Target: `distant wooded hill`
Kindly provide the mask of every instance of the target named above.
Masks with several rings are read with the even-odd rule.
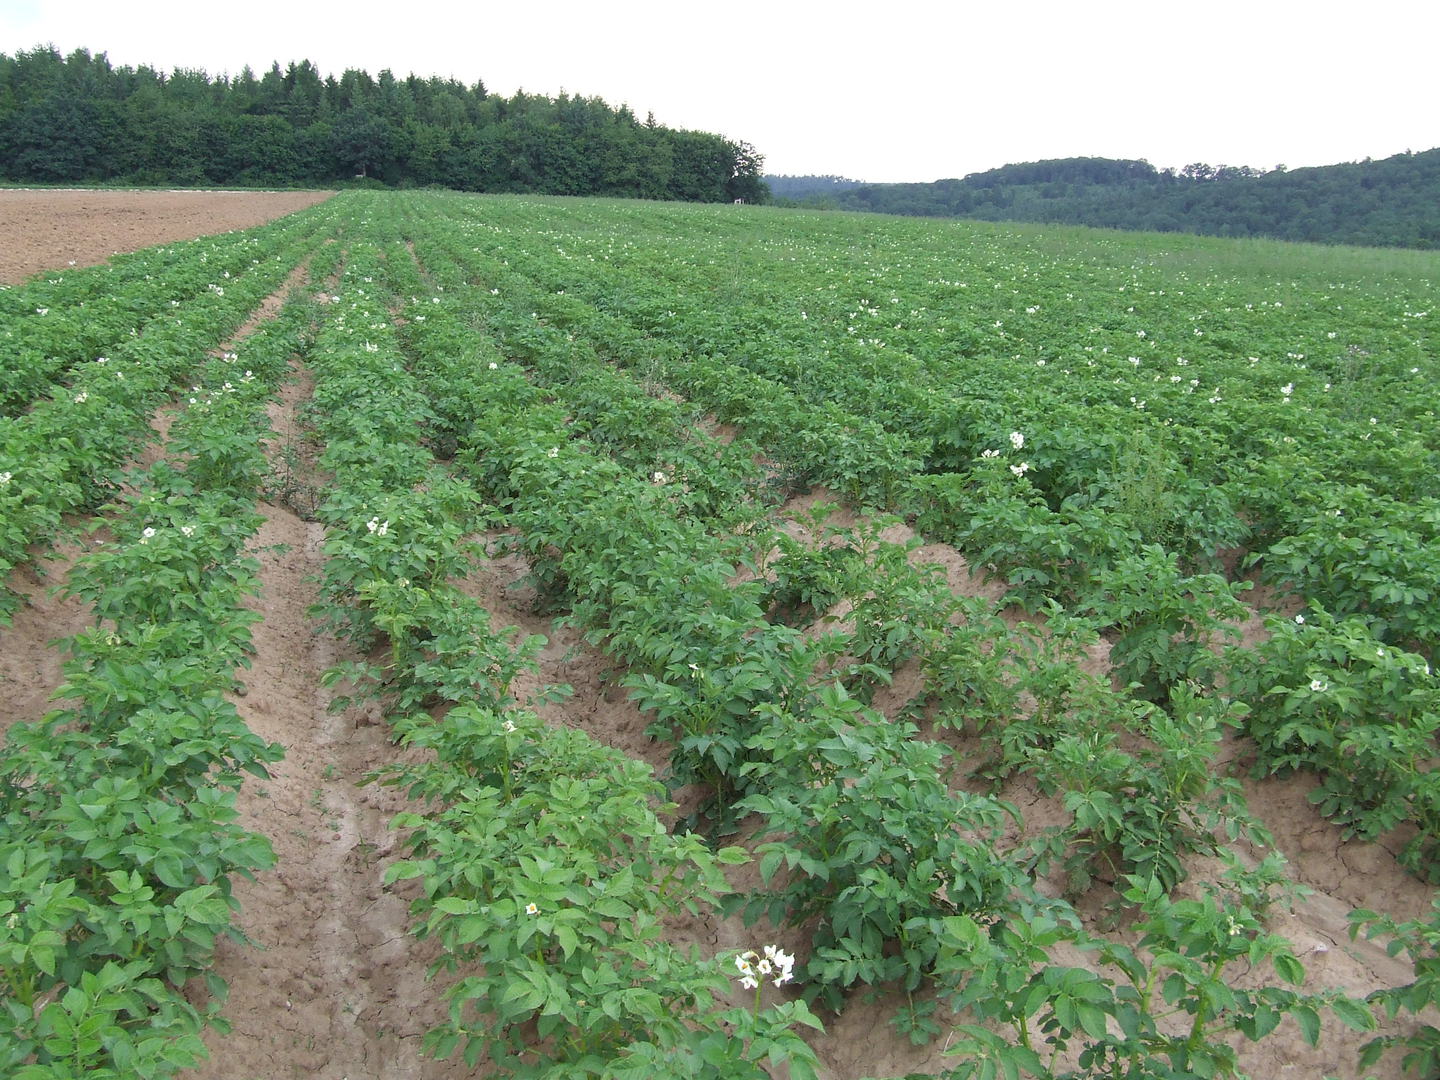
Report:
[[[1080,225],[1126,229],[1187,232],[1230,237],[1271,237],[1283,240],[1424,248],[1440,248],[1440,148],[1375,161],[1263,172],[1252,168],[1193,164],[1179,170],[1158,170],[1147,162],[1094,158],[1069,158],[1019,164],[931,183],[865,184],[836,177],[765,177],[778,199],[806,205],[897,214]]]
[[[44,47],[0,57],[0,179],[19,182],[285,186],[330,184],[362,177],[393,185],[431,185],[474,191],[626,196],[697,201],[763,201],[762,159],[750,145],[705,132],[673,130],[593,98],[563,95],[555,99],[520,92],[506,99],[453,80],[348,70],[338,79],[324,76],[308,61],[273,67],[258,78],[248,67],[233,78],[180,68],[168,75],[148,67],[113,67],[104,55],[78,50],[67,56]]]
[[[773,197],[778,200],[814,200],[862,185],[862,181],[829,175],[807,175],[801,176],[767,175],[763,178]]]

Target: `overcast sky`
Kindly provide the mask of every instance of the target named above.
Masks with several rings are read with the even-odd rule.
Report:
[[[162,0],[0,0],[0,51],[9,54],[43,45],[106,53],[113,65],[201,68],[213,76],[309,59],[326,75],[352,68],[483,82],[492,93],[596,96],[672,127],[705,130],[752,143],[765,157],[767,173],[836,174],[869,181],[930,181],[1024,161],[1073,156],[1143,158],[1160,167],[1198,162],[1273,168],[1336,163],[1440,146],[1435,52],[1440,36],[1440,4],[1432,0],[1379,0],[1328,6],[1309,0],[1095,0],[1091,2],[916,0],[693,4],[678,0],[331,3],[267,0],[211,4]]]

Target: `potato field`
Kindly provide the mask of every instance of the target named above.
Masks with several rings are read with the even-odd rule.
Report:
[[[348,192],[262,225],[51,269],[0,289],[0,685],[0,1074],[17,1077],[376,1078],[1110,1078],[1440,1077],[1440,678],[1439,255],[711,205],[409,192]]]

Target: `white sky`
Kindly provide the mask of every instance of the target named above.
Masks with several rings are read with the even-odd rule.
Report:
[[[1091,0],[982,0],[892,0],[697,4],[660,0],[569,0],[378,3],[256,0],[214,5],[174,0],[0,0],[0,52],[10,54],[44,45],[106,53],[113,65],[200,68],[214,75],[309,59],[327,76],[349,68],[483,81],[490,92],[593,95],[669,126],[709,131],[752,143],[765,156],[766,172],[836,174],[869,181],[930,181],[1024,161],[1073,156],[1144,158],[1161,168],[1195,162],[1270,167],[1328,164],[1440,147],[1435,50],[1440,37],[1440,4],[1432,0],[1376,0],[1342,5],[1306,0]]]

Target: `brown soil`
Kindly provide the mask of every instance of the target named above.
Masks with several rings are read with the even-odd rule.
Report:
[[[399,853],[386,823],[401,806],[398,794],[360,783],[367,771],[396,754],[371,707],[331,713],[318,676],[345,654],[308,619],[323,532],[309,517],[325,481],[314,475],[295,411],[310,393],[306,372],[298,369],[271,411],[276,478],[255,552],[263,560],[254,661],[237,704],[253,731],[287,748],[270,781],[249,781],[241,795],[243,821],[269,836],[278,854],[277,868],[237,887],[241,926],[260,948],[224,947],[218,971],[230,984],[230,1035],[209,1034],[210,1064],[191,1075],[215,1080],[304,1077],[320,1080],[459,1077],[476,1074],[457,1060],[433,1062],[419,1054],[421,1035],[445,1007],[424,975],[434,951],[405,934],[406,900],[380,884],[384,866]],[[1408,968],[1369,943],[1348,941],[1345,914],[1359,904],[1413,919],[1427,909],[1431,892],[1400,870],[1384,847],[1344,840],[1304,799],[1309,780],[1246,782],[1251,808],[1271,827],[1296,879],[1314,891],[1290,913],[1276,912],[1273,928],[1292,939],[1315,988],[1334,985],[1358,996],[1408,980]],[[13,281],[40,268],[95,261],[112,252],[263,221],[326,197],[322,194],[2,191],[0,221],[0,276]],[[573,697],[540,708],[547,720],[577,727],[663,770],[667,750],[644,737],[645,719],[626,698],[610,659],[533,609],[521,557],[501,552],[470,575],[466,589],[492,611],[496,622],[547,636],[540,673],[526,678],[520,692],[562,682],[574,687]],[[10,582],[31,600],[3,635],[0,664],[8,721],[37,719],[61,679],[54,639],[73,633],[89,621],[81,605],[50,593],[88,540],[61,549],[42,580],[33,566],[17,569]],[[896,1002],[855,1003],[816,1040],[827,1080],[943,1071],[943,1041],[916,1048],[887,1024]],[[1242,1064],[1254,1077],[1359,1077],[1356,1048],[1368,1039],[1327,1020],[1320,1050],[1309,1049],[1289,1022],[1260,1044],[1241,1048]],[[772,940],[805,957],[805,933],[697,919],[675,929],[676,937],[710,952],[758,946]],[[940,564],[952,589],[993,599],[1000,593],[951,548],[926,544],[913,558]],[[1063,820],[1055,802],[1021,779],[1001,793],[1020,807],[1030,829]],[[904,668],[876,704],[896,716],[920,688],[916,672]],[[1367,1075],[1399,1077],[1394,1058]],[[1096,652],[1086,669],[1106,671],[1104,652]],[[143,459],[162,453],[163,425],[157,425],[156,445]],[[908,540],[902,525],[886,532],[885,539]],[[854,516],[843,510],[836,523],[854,524]]]
[[[328,199],[334,192],[142,191],[71,189],[0,189],[0,284],[15,284],[41,271],[101,263],[113,255],[163,243],[257,226]]]

